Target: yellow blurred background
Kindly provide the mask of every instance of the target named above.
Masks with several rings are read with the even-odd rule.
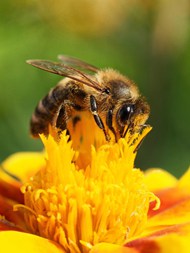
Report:
[[[60,77],[33,68],[24,62],[28,59],[43,59],[56,60],[58,54],[70,55],[84,60],[98,67],[111,67],[117,69],[137,83],[141,91],[147,98],[151,106],[151,115],[148,123],[154,126],[151,134],[147,137],[139,151],[135,165],[144,169],[151,167],[161,167],[179,176],[186,170],[190,162],[190,105],[189,101],[190,93],[190,4],[189,0],[140,0],[76,0],[9,0],[0,2],[0,141],[1,145],[0,152],[0,161],[13,152],[31,150],[42,150],[41,142],[31,138],[29,134],[29,119],[38,101],[59,81]]]

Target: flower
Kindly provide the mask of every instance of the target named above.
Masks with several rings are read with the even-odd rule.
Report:
[[[117,143],[105,143],[102,132],[90,122],[80,121],[77,130],[70,126],[70,131],[73,142],[69,138],[64,131],[58,139],[56,129],[50,129],[50,134],[46,137],[42,135],[40,136],[45,148],[45,152],[37,153],[21,153],[13,155],[2,163],[1,168],[0,195],[0,239],[1,249],[6,249],[6,252],[52,252],[79,253],[116,252],[120,253],[125,252],[133,253],[138,252],[174,252],[179,251],[188,252],[190,233],[190,189],[189,182],[190,170],[179,180],[163,170],[153,169],[145,173],[134,167],[134,161],[139,144],[151,129],[148,125],[139,133],[128,132],[125,138],[121,138]],[[87,133],[91,133],[90,138],[85,137]],[[90,128],[96,130],[90,132]]]

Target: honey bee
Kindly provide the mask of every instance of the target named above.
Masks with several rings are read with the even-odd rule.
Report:
[[[68,123],[71,119],[75,123],[81,119],[76,117],[76,112],[90,112],[99,128],[103,131],[106,141],[110,141],[110,134],[112,133],[117,143],[119,138],[124,137],[129,130],[132,132],[140,131],[144,125],[149,115],[150,110],[149,106],[144,97],[140,95],[139,91],[135,83],[130,80],[126,77],[122,75],[117,71],[110,68],[106,69],[100,69],[92,65],[78,59],[60,54],[59,58],[62,62],[54,62],[46,60],[28,60],[27,63],[46,71],[65,77],[53,88],[49,92],[38,104],[31,118],[31,133],[34,137],[38,137],[40,133],[48,135],[49,128],[49,124],[56,128],[61,132],[67,128]]]

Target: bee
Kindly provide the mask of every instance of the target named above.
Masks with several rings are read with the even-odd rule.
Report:
[[[46,60],[29,60],[26,62],[40,69],[65,77],[53,88],[49,92],[38,104],[32,116],[30,127],[32,136],[37,137],[42,133],[48,136],[49,130],[49,124],[57,128],[61,132],[67,129],[68,123],[71,119],[75,124],[81,119],[76,117],[76,112],[90,112],[97,126],[103,131],[106,141],[110,141],[110,135],[111,133],[117,143],[119,138],[124,137],[129,130],[132,132],[140,131],[144,125],[149,115],[150,110],[149,106],[144,97],[140,95],[139,91],[135,83],[126,77],[122,75],[117,71],[110,68],[106,69],[100,69],[79,59],[63,55],[59,55],[60,62],[54,62]]]

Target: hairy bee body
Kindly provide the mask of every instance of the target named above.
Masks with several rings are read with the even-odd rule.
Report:
[[[149,106],[143,97],[139,93],[137,86],[127,78],[116,71],[111,69],[100,70],[95,67],[77,59],[69,57],[61,56],[64,63],[56,63],[48,61],[38,60],[31,60],[27,62],[34,66],[53,73],[66,77],[57,84],[38,104],[32,116],[31,123],[31,132],[34,137],[37,137],[41,133],[48,135],[49,128],[49,124],[57,128],[61,131],[67,129],[68,120],[75,120],[76,112],[89,111],[93,116],[98,127],[103,130],[106,140],[110,141],[110,132],[114,135],[116,142],[120,137],[124,137],[129,128],[132,131],[138,131],[146,121],[149,115]],[[93,73],[87,74],[75,68],[71,67],[71,65],[77,66]]]
[[[74,85],[72,80],[65,80],[59,83],[55,88],[51,89],[47,95],[39,102],[32,116],[31,121],[31,132],[34,137],[38,137],[40,133],[48,134],[48,125],[50,124],[59,128],[63,130],[66,129],[66,121],[70,118],[73,109],[80,110],[84,110],[85,108],[84,103],[79,105],[77,102],[79,96],[83,102],[87,94],[81,90],[77,89],[76,83]]]

